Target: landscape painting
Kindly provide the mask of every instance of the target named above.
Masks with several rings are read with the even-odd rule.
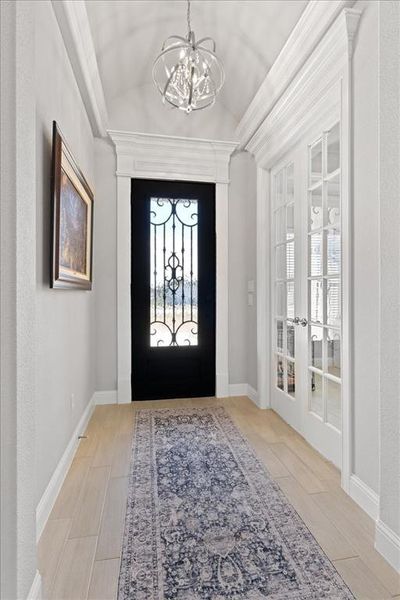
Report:
[[[90,290],[92,283],[92,232],[93,210],[93,194],[67,146],[55,122],[53,128],[53,171],[52,182],[53,216],[52,220],[53,232],[53,245],[51,273],[51,287],[66,289],[81,289]]]
[[[86,250],[87,228],[87,216],[88,210],[86,204],[64,171],[62,171],[61,180],[60,203],[60,266],[71,271],[76,274],[85,275],[87,271]]]

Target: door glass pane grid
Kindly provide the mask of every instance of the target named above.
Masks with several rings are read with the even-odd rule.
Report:
[[[275,258],[275,304],[274,309],[275,321],[275,386],[293,398],[295,394],[295,334],[293,322],[295,314],[295,239],[294,221],[295,209],[294,186],[294,163],[289,163],[275,175],[273,186],[274,199],[273,224],[274,238],[273,242]]]
[[[150,219],[150,316],[149,339],[151,347],[182,346],[198,346],[198,340],[198,212],[198,201],[193,199],[156,198],[152,197],[149,205]]]
[[[338,123],[309,148],[309,208],[308,231],[308,281],[309,353],[309,410],[321,420],[340,430],[341,425],[341,266],[340,195],[340,129]]]

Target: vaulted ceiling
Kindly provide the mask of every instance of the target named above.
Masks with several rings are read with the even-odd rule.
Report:
[[[116,0],[108,2],[101,0],[88,0],[86,5],[107,107],[112,128],[180,135],[195,135],[199,137],[216,137],[233,139],[235,128],[290,34],[306,5],[308,0],[192,0],[192,26],[197,38],[211,36],[216,40],[218,56],[222,59],[226,73],[226,82],[214,107],[189,116],[163,105],[160,97],[152,82],[152,64],[165,38],[172,34],[186,35],[186,3],[182,0]]]

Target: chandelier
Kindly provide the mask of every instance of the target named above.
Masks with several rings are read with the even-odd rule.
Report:
[[[175,35],[169,36],[164,42],[160,53],[153,64],[153,79],[156,86],[163,98],[163,102],[167,102],[173,106],[187,113],[206,108],[214,104],[218,93],[223,85],[225,76],[222,64],[215,54],[216,47],[215,42],[211,37],[206,37],[196,42],[194,33],[191,28],[190,15],[190,0],[187,0],[187,20],[188,32],[186,38]]]

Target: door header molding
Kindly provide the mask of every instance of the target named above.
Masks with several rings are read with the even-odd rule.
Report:
[[[134,178],[171,179],[220,183],[229,183],[229,165],[231,156],[237,147],[237,142],[231,142],[131,132],[108,130],[108,134],[115,145],[117,157],[117,176],[126,176]]]
[[[118,403],[127,403],[131,401],[131,303],[130,295],[131,277],[131,179],[135,178],[206,182],[215,183],[216,237],[216,391],[217,397],[229,397],[228,295],[228,190],[230,157],[238,145],[233,142],[226,142],[118,131],[107,131],[115,146],[117,161],[116,177],[117,181],[117,375]]]

